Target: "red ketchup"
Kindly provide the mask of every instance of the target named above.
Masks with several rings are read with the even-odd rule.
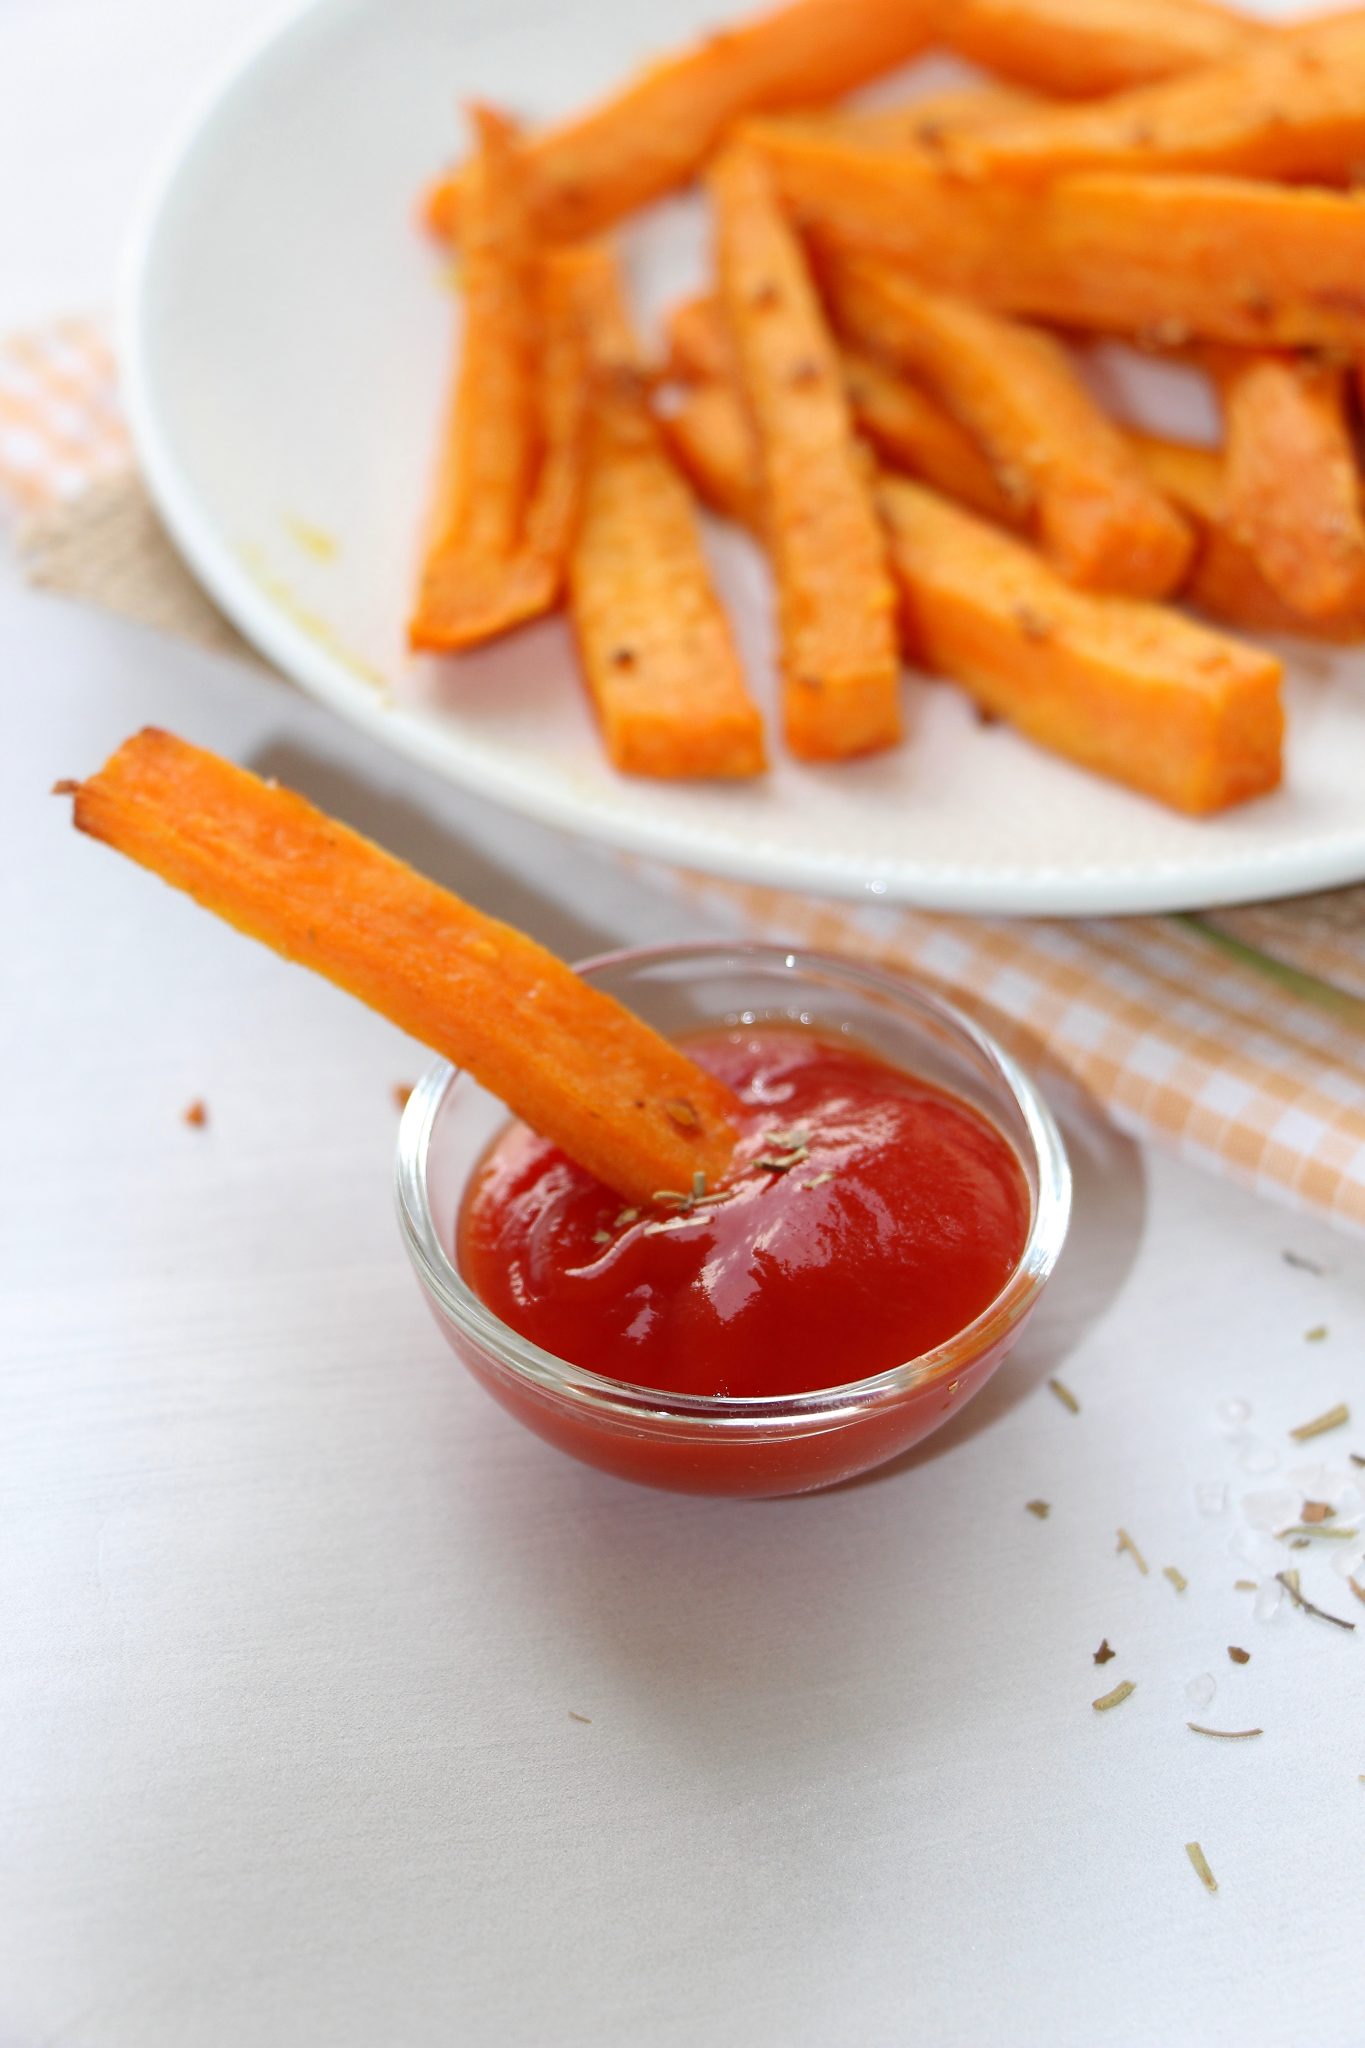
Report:
[[[965,1101],[856,1047],[790,1026],[715,1031],[687,1041],[690,1054],[733,1087],[746,1107],[734,1170],[720,1189],[663,1191],[654,1206],[637,1212],[524,1125],[512,1125],[497,1138],[468,1189],[459,1224],[458,1263],[470,1286],[503,1322],[551,1353],[614,1380],[685,1395],[780,1396],[845,1384],[912,1360],[963,1330],[998,1294],[1020,1258],[1029,1229],[1030,1197],[1017,1156],[999,1131]]]

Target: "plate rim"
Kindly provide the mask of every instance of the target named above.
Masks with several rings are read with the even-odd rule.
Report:
[[[162,230],[172,211],[178,185],[218,116],[300,30],[355,11],[356,0],[291,0],[217,72],[177,124],[154,167],[125,239],[116,287],[114,341],[122,401],[141,479],[174,545],[208,595],[257,652],[324,706],[439,778],[528,819],[617,851],[724,880],[845,901],[993,917],[1090,917],[1187,912],[1283,898],[1365,881],[1365,825],[1356,842],[1288,851],[1272,847],[1213,873],[1178,858],[1107,870],[936,867],[913,861],[870,863],[718,844],[712,831],[674,820],[655,830],[646,819],[596,811],[570,790],[529,790],[511,766],[462,758],[458,738],[441,734],[438,713],[405,711],[312,637],[262,589],[201,502],[157,400],[148,298]]]

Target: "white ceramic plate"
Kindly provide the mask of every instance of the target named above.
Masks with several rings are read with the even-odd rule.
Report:
[[[1365,661],[1297,647],[1289,652],[1290,749],[1284,791],[1213,822],[1188,822],[1039,753],[1002,728],[982,728],[958,693],[923,679],[907,682],[912,741],[896,754],[823,770],[781,762],[761,786],[668,786],[618,778],[603,761],[561,622],[548,623],[456,664],[412,661],[401,632],[458,310],[442,264],[413,224],[414,194],[456,147],[456,101],[483,94],[539,119],[581,103],[647,54],[715,21],[713,0],[321,0],[252,53],[192,123],[160,182],[132,251],[122,312],[124,367],[134,432],[151,489],[177,542],[217,601],[262,652],[333,709],[451,780],[532,816],[613,844],[708,870],[840,896],[877,895],[939,908],[1069,914],[1181,908],[1280,894],[1365,878]],[[690,199],[658,208],[624,238],[643,313],[701,276],[705,221]],[[771,704],[768,599],[761,565],[743,538],[716,530],[713,559],[761,695]],[[1200,429],[1202,396],[1178,375],[1116,360],[1107,367],[1150,418],[1177,432]]]

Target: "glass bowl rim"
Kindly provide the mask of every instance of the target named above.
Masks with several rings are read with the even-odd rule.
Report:
[[[758,941],[710,939],[612,949],[575,964],[584,977],[614,969],[695,962],[742,967],[747,960],[797,973],[834,975],[872,994],[924,1012],[965,1041],[983,1058],[994,1082],[1011,1097],[1027,1132],[1037,1184],[1029,1232],[1019,1259],[999,1293],[973,1321],[934,1349],[873,1376],[801,1393],[757,1396],[683,1395],[609,1378],[550,1353],[510,1328],[474,1294],[443,1245],[428,1202],[428,1158],[437,1114],[466,1071],[443,1059],[430,1066],[411,1092],[399,1125],[395,1180],[399,1222],[410,1258],[432,1303],[462,1334],[505,1369],[547,1394],[623,1419],[706,1423],[724,1427],[799,1426],[898,1401],[910,1392],[965,1368],[1011,1333],[1027,1314],[1055,1267],[1067,1233],[1072,1179],[1061,1133],[1035,1082],[991,1034],[949,1000],[902,975],[821,950]]]

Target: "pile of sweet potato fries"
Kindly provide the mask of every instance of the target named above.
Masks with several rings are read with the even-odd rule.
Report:
[[[783,742],[801,761],[832,762],[899,742],[901,661],[959,683],[983,709],[1072,760],[1190,813],[1209,813],[1275,788],[1282,772],[1281,664],[1271,652],[1203,624],[1348,641],[1365,638],[1365,529],[1352,407],[1365,325],[1365,13],[1272,26],[1203,0],[795,0],[658,62],[586,114],[528,136],[492,108],[473,108],[474,155],[425,195],[428,226],[459,245],[466,308],[455,391],[410,637],[415,649],[454,653],[564,605],[611,762],[625,773],[675,777],[753,777],[767,765],[765,734],[703,552],[695,501],[751,530],[767,555],[775,587]],[[713,220],[714,288],[673,309],[661,360],[639,346],[604,231],[626,214],[704,175]],[[1103,336],[1175,358],[1211,379],[1224,421],[1220,448],[1177,444],[1109,418],[1084,375],[1084,347]],[[990,73],[978,84],[872,112],[831,108],[838,97],[932,49],[957,53]]]

